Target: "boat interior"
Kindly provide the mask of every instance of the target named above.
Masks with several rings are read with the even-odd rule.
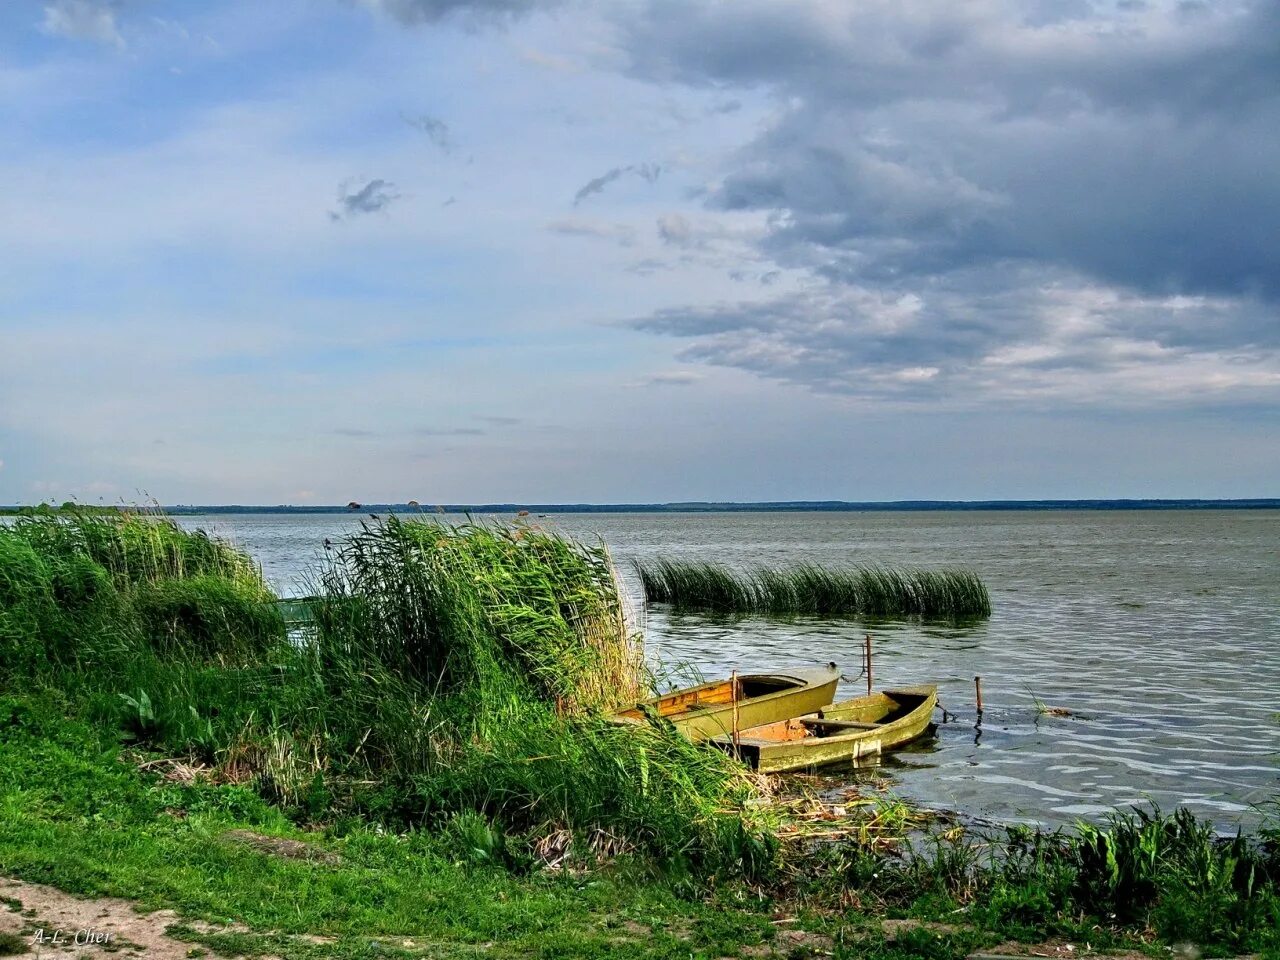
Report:
[[[926,700],[930,694],[911,691],[895,691],[857,698],[828,706],[816,714],[760,726],[741,732],[744,737],[778,742],[800,740],[812,737],[829,737],[855,732],[876,730],[906,717]]]
[[[731,704],[735,700],[734,682],[737,686],[736,698],[739,702],[773,693],[797,688],[804,684],[799,679],[778,675],[743,675],[734,680],[726,680],[708,684],[664,696],[631,709],[619,712],[619,716],[640,718],[643,714],[642,706],[655,710],[660,716],[667,717],[703,709]]]

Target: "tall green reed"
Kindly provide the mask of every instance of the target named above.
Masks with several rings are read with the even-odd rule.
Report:
[[[664,558],[635,564],[648,602],[670,604],[678,608],[742,614],[831,616],[912,617],[958,619],[988,617],[992,611],[988,589],[975,572],[961,569],[929,570],[865,566],[837,570],[808,563],[789,568],[759,567],[742,572],[716,563],[681,561]]]

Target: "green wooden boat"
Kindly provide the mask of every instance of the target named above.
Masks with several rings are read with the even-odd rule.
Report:
[[[877,755],[902,746],[921,736],[929,727],[937,699],[936,685],[920,685],[890,690],[833,704],[811,715],[740,729],[736,745],[731,732],[712,738],[713,745],[736,755],[760,772],[776,773],[800,770]]]
[[[834,663],[822,668],[789,669],[768,673],[739,674],[735,679],[722,680],[676,691],[643,702],[615,714],[613,719],[623,723],[643,723],[648,711],[671,721],[682,733],[695,741],[701,741],[724,734],[731,735],[734,729],[742,730],[780,722],[817,711],[832,703],[840,672]]]

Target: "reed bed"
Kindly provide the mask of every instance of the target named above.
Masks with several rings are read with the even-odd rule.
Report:
[[[648,602],[670,604],[676,608],[738,614],[891,617],[918,617],[930,619],[971,619],[991,616],[991,600],[986,586],[975,572],[962,569],[928,570],[864,565],[846,569],[834,569],[810,563],[788,568],[760,567],[742,572],[717,563],[662,559],[634,564]]]
[[[404,521],[394,517],[365,527],[341,544],[320,580],[320,599],[314,606],[318,642],[326,656],[343,656],[355,651],[444,694],[472,688],[500,695],[515,684],[529,697],[553,703],[563,713],[610,709],[643,698],[652,686],[645,664],[641,637],[630,630],[612,561],[603,545],[584,545],[526,524],[509,526],[468,523],[456,526],[434,521]]]

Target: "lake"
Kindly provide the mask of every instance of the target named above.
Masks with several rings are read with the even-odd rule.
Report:
[[[629,560],[663,555],[736,564],[817,562],[968,566],[985,578],[995,609],[990,620],[964,628],[833,620],[730,619],[650,609],[642,618],[650,656],[659,665],[689,663],[709,674],[835,660],[848,678],[840,695],[862,693],[862,638],[873,635],[875,686],[937,681],[943,706],[957,719],[939,726],[936,735],[868,770],[823,780],[831,788],[855,778],[888,777],[897,793],[922,803],[1002,822],[1062,824],[1131,804],[1185,805],[1227,829],[1255,826],[1263,817],[1257,806],[1280,793],[1280,511],[1136,511],[835,513],[567,514],[535,521],[581,538],[601,538],[611,547],[629,591],[639,593]],[[320,560],[324,538],[336,539],[358,526],[356,515],[255,515],[182,516],[178,522],[228,537],[253,553],[274,585],[284,593],[303,593],[306,571]],[[979,723],[974,699],[974,675],[982,675],[985,710]],[[1067,718],[1041,715],[1037,702],[1071,711]]]

